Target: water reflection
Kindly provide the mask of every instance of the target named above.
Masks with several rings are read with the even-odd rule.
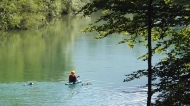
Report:
[[[28,81],[33,80],[40,81],[49,80],[51,81],[59,79],[60,76],[60,80],[63,80],[61,76],[59,75],[62,74],[63,76],[64,71],[72,69],[72,62],[71,49],[70,49],[75,39],[75,35],[79,33],[81,31],[77,28],[80,27],[81,29],[80,23],[74,24],[77,23],[72,21],[77,21],[71,19],[65,16],[64,21],[55,21],[49,24],[51,25],[47,27],[47,28],[39,30],[24,31],[20,31],[2,32],[0,34],[0,65],[1,63],[0,72],[0,82],[9,82]]]
[[[134,92],[132,91],[140,91],[144,89],[136,88],[137,85],[145,85],[147,82],[147,78],[144,78],[126,83],[122,82],[124,78],[126,78],[125,74],[128,74],[134,71],[147,68],[147,62],[137,60],[138,57],[147,52],[147,49],[143,45],[137,44],[134,49],[129,48],[126,44],[115,45],[125,37],[121,35],[113,35],[97,41],[93,38],[97,35],[94,33],[80,33],[80,30],[88,25],[91,20],[78,18],[67,17],[63,17],[63,20],[54,21],[47,27],[43,29],[30,31],[22,31],[0,32],[0,65],[1,63],[0,72],[0,90],[4,92],[0,92],[0,104],[9,105],[9,104],[23,106],[21,105],[50,106],[58,105],[63,106],[70,106],[70,104],[74,104],[76,106],[110,106],[114,105],[125,106],[136,104],[136,106],[143,106],[146,101],[147,92]],[[84,83],[91,82],[92,86],[83,86],[79,85],[73,86],[67,86],[64,84],[68,79],[68,75],[70,74],[70,70],[75,70],[77,75],[80,75],[80,78]],[[31,81],[35,84],[32,86],[21,86],[24,84],[31,82]],[[162,57],[156,55],[153,62],[155,62]],[[127,92],[132,92],[133,94]]]

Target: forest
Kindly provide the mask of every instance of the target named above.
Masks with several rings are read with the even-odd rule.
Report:
[[[72,15],[76,12],[84,5],[89,1],[87,0],[1,0],[0,3],[0,29],[2,30],[21,29],[23,30],[28,29],[37,29],[42,27],[48,24],[48,21],[51,21],[51,19],[60,17],[63,15]]]

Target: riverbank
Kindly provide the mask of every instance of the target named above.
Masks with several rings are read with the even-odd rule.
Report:
[[[48,25],[48,22],[55,18],[59,18],[64,15],[72,15],[82,8],[89,0],[45,0],[41,1],[31,0],[19,0],[15,1],[1,1],[0,4],[0,12],[1,10],[0,18],[0,30],[7,30],[18,29],[23,30],[34,29],[38,29],[40,28]]]

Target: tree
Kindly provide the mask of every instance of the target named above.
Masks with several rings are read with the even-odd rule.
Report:
[[[83,12],[84,16],[88,16],[96,12],[102,12],[102,14],[97,21],[83,31],[88,32],[97,31],[99,35],[95,38],[99,39],[103,38],[114,33],[118,33],[127,36],[127,38],[118,43],[128,43],[129,47],[133,47],[135,43],[141,43],[149,47],[149,52],[138,59],[149,60],[149,65],[147,69],[138,70],[128,75],[125,81],[130,81],[145,76],[149,77],[149,81],[148,92],[149,96],[147,101],[147,105],[150,106],[150,101],[151,97],[150,93],[153,94],[159,91],[159,94],[154,105],[164,105],[164,106],[168,104],[173,105],[181,105],[190,104],[189,99],[190,101],[190,90],[188,84],[189,79],[190,75],[189,65],[189,51],[188,47],[189,45],[188,41],[190,40],[188,36],[190,32],[189,28],[190,20],[190,1],[188,0],[130,0],[93,0],[93,1],[84,6],[80,12]],[[167,57],[161,60],[154,66],[151,65],[151,59],[152,53],[162,53],[167,55]],[[151,47],[151,41],[156,43],[157,46]],[[133,14],[133,18],[126,17],[127,14]],[[135,39],[140,36],[144,38],[144,40]],[[157,80],[155,79],[160,80],[151,84],[151,81]],[[157,88],[155,90],[151,91],[152,86]],[[102,20],[105,23],[101,24]],[[145,41],[150,40],[148,41],[149,45]]]
[[[0,0],[0,30],[22,29],[37,29],[47,25],[47,21],[45,20],[49,20],[56,17],[56,18],[60,18],[62,14],[71,14],[79,10],[86,2],[87,4],[87,0],[63,0]]]

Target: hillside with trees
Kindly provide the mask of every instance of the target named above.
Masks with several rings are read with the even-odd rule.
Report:
[[[47,25],[49,20],[50,20],[53,18],[58,18],[62,16],[63,15],[72,15],[80,9],[84,5],[89,1],[87,0],[1,0],[0,3],[0,30],[20,29],[37,29],[44,26],[45,25]]]

